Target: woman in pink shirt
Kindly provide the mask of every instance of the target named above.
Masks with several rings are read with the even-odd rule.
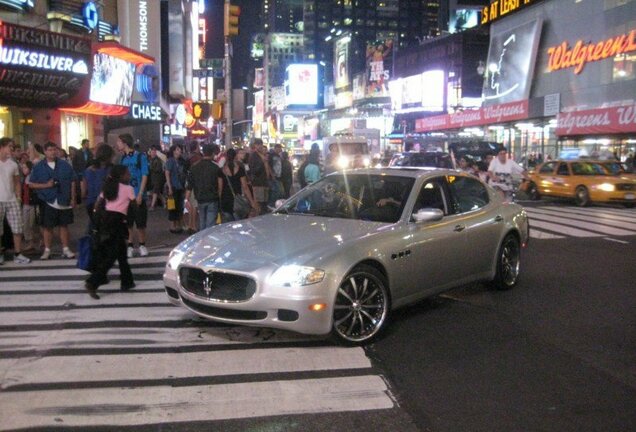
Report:
[[[129,206],[135,199],[134,188],[128,184],[131,175],[125,165],[116,165],[111,168],[109,175],[105,178],[101,194],[95,206],[95,224],[98,231],[94,239],[95,243],[92,271],[85,283],[85,287],[92,298],[98,299],[97,290],[100,285],[108,283],[107,274],[117,259],[121,277],[120,290],[127,291],[135,286],[132,273],[127,258],[127,245],[128,231],[126,218]]]

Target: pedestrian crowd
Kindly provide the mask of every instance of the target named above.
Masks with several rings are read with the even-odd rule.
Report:
[[[160,145],[152,145],[147,152],[142,152],[129,133],[118,136],[115,147],[102,143],[92,148],[88,139],[82,140],[80,149],[70,147],[68,153],[55,143],[30,144],[24,152],[8,137],[0,139],[0,219],[4,224],[0,229],[0,238],[4,233],[3,248],[0,252],[0,264],[4,263],[6,249],[12,248],[14,263],[28,264],[39,249],[41,260],[49,260],[54,254],[54,241],[60,241],[62,258],[75,259],[68,227],[74,223],[74,209],[80,204],[85,207],[88,217],[86,232],[99,247],[95,247],[89,276],[84,283],[91,297],[98,299],[97,288],[108,282],[107,273],[117,260],[121,274],[121,290],[128,290],[135,286],[128,259],[134,256],[147,256],[146,233],[149,213],[162,206],[167,210],[171,233],[193,233],[214,225],[262,215],[273,210],[277,200],[288,198],[294,189],[293,168],[289,156],[278,143],[269,151],[260,139],[254,139],[248,148],[230,148],[223,152],[217,144],[192,143],[186,148],[180,144],[174,144],[164,153]],[[302,187],[316,181],[330,169],[331,165],[323,166],[317,144],[308,154],[298,171],[298,181]]]

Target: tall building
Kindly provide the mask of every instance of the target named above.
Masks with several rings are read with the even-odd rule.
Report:
[[[285,33],[303,33],[303,0],[263,0],[262,15],[263,13],[263,31],[266,33],[272,32]]]
[[[352,71],[360,71],[364,69],[364,56],[367,42],[377,40],[394,39],[397,47],[405,47],[419,43],[424,39],[438,35],[442,26],[439,19],[440,1],[433,0],[304,0],[304,42],[306,59],[329,64],[333,64],[333,38],[344,32],[350,32],[352,36]]]

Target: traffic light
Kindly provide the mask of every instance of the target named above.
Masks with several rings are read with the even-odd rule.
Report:
[[[223,113],[224,109],[223,102],[219,100],[214,100],[212,104],[211,109],[210,115],[215,121],[219,121],[223,119]]]
[[[239,33],[239,23],[240,7],[226,2],[224,5],[224,36],[228,37],[237,36]]]

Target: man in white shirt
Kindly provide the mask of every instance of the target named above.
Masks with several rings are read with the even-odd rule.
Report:
[[[21,207],[21,188],[18,165],[11,157],[15,144],[12,138],[4,137],[0,139],[0,238],[3,233],[3,222],[5,215],[13,233],[14,249],[15,253],[14,262],[21,264],[26,264],[30,262],[30,259],[21,254],[23,225]],[[4,264],[4,254],[0,253],[0,264]]]
[[[527,178],[527,172],[517,163],[507,157],[507,151],[503,149],[498,152],[497,157],[492,160],[488,168],[488,173],[490,180],[490,185],[501,190],[507,197],[513,192],[513,177],[520,177]]]

